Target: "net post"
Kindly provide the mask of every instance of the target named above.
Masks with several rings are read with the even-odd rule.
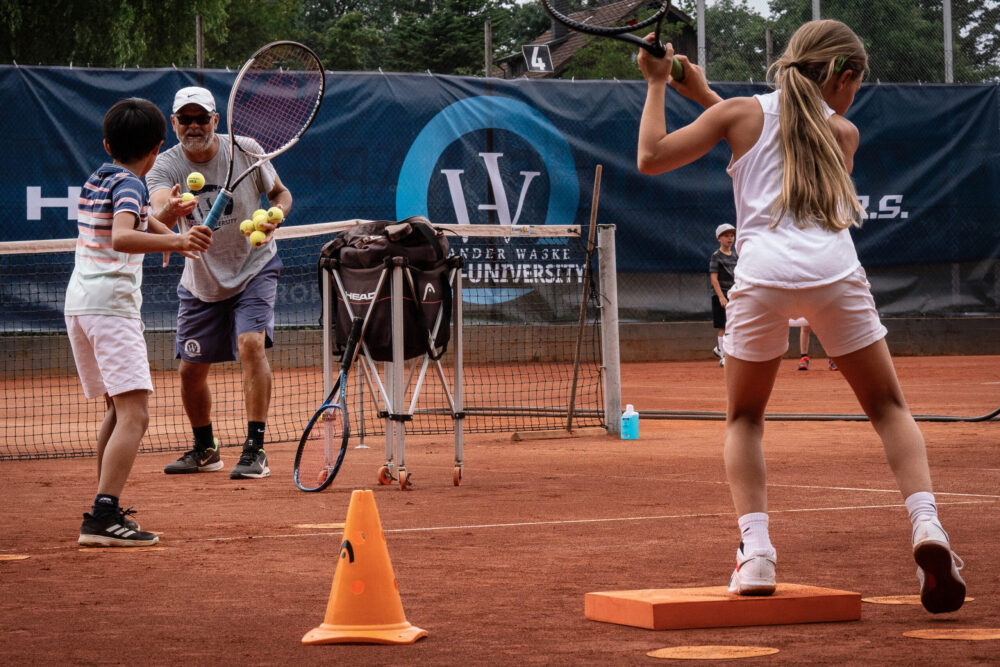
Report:
[[[604,380],[604,413],[608,434],[619,435],[621,428],[621,377],[616,269],[615,226],[607,224],[598,225],[598,262],[600,291],[601,343],[602,364]]]

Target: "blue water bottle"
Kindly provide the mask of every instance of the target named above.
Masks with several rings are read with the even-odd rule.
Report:
[[[631,440],[638,439],[638,429],[639,415],[634,409],[632,404],[627,404],[626,408],[622,415],[621,424],[621,439],[626,440]]]

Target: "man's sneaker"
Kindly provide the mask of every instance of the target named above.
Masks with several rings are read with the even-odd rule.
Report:
[[[219,451],[219,439],[214,437],[214,448],[201,448],[195,447],[181,456],[178,460],[165,466],[164,470],[165,474],[185,474],[203,472],[211,472],[220,470],[223,466]]]
[[[721,351],[719,347],[715,346],[712,351],[713,355],[714,355],[719,358],[722,359],[723,356]]]
[[[830,358],[829,361],[829,370],[832,371],[837,371],[839,370],[837,366],[832,358]]]
[[[744,553],[744,546],[741,541],[736,558],[736,568],[731,577],[728,588],[729,592],[741,595],[756,596],[763,596],[770,595],[776,590],[776,576],[775,572],[776,554],[773,548],[766,550],[758,550],[748,553]]]
[[[719,361],[719,365],[720,367],[724,367],[725,365],[725,357],[721,357]]]
[[[268,466],[267,456],[263,448],[257,447],[249,440],[244,443],[242,453],[238,463],[230,472],[231,479],[256,479],[268,477],[271,474]]]
[[[797,370],[802,371],[807,371],[809,367],[809,363],[810,361],[808,355],[803,355],[798,365]]]
[[[128,518],[128,514],[134,514],[134,510],[119,510],[107,519],[99,519],[88,513],[84,514],[78,541],[79,545],[94,546],[130,547],[151,546],[158,543],[158,536],[152,533],[139,530],[138,524]]]
[[[948,536],[937,521],[923,521],[918,523],[913,532],[913,548],[914,558],[918,565],[917,576],[921,586],[921,602],[926,610],[932,613],[943,613],[957,611],[965,601],[966,586],[958,571],[964,567],[963,561],[951,550]]]

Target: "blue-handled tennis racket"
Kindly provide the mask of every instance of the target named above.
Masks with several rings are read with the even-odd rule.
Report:
[[[304,45],[289,41],[277,41],[262,47],[242,67],[233,85],[228,103],[229,163],[226,183],[202,224],[212,228],[231,202],[234,189],[249,175],[269,160],[291,148],[301,137],[311,124],[319,110],[325,88],[325,77],[322,65],[314,52]],[[233,178],[234,156],[238,149],[256,161],[237,177]],[[238,143],[237,136],[249,139]]]
[[[309,421],[300,439],[294,462],[294,482],[301,491],[318,492],[328,487],[339,471],[346,453],[350,432],[346,397],[347,375],[356,354],[364,322],[363,318],[355,318],[342,358],[339,376],[333,388],[322,404]]]

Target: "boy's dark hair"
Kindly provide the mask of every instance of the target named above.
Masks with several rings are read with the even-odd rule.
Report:
[[[153,150],[166,138],[166,121],[161,111],[150,101],[140,98],[127,98],[115,103],[107,112],[103,121],[103,135],[108,144],[112,157],[117,161],[125,163],[132,162],[145,156]]]

